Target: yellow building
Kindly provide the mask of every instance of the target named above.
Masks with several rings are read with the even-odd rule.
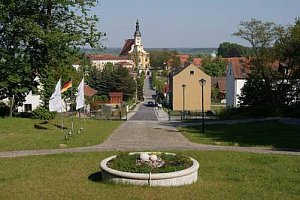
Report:
[[[137,19],[136,25],[136,29],[134,35],[134,39],[129,39],[125,40],[125,43],[122,50],[121,51],[120,56],[129,56],[134,62],[134,67],[138,69],[140,73],[142,71],[148,72],[147,71],[149,70],[150,66],[150,58],[149,53],[144,50],[142,43],[141,37],[141,33],[139,29],[139,23]]]
[[[205,82],[203,88],[204,106],[204,110],[206,111],[211,109],[211,77],[205,73],[193,64],[188,64],[177,71],[171,74],[170,75],[171,102],[174,110],[181,111],[183,110],[188,111],[202,111],[202,87],[199,81],[204,78]]]

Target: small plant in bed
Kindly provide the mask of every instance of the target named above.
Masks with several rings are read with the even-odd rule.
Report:
[[[137,173],[165,173],[178,171],[186,169],[192,166],[193,162],[189,157],[184,156],[180,154],[162,153],[136,153],[132,154],[124,153],[119,153],[115,159],[113,159],[107,163],[107,167],[120,171],[126,172]]]

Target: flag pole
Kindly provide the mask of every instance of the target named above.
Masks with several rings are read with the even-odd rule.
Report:
[[[63,106],[61,106],[61,115],[60,113],[61,117],[61,125],[62,131],[64,131],[64,127],[63,118]],[[61,97],[61,105],[63,105],[63,102]],[[60,82],[62,80],[61,76],[60,78]],[[63,88],[60,88],[60,92],[61,90]],[[62,85],[61,84],[61,86],[62,86]]]
[[[73,92],[73,87],[71,90],[71,130],[73,134],[74,132],[74,123],[73,112],[73,108],[72,103],[74,99],[73,96],[74,95]],[[73,76],[71,76],[71,82],[73,85]]]

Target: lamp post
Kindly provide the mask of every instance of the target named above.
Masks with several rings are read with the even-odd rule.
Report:
[[[201,86],[202,90],[201,93],[202,91],[201,95],[202,93],[201,97],[202,95],[202,133],[204,133],[204,85],[206,84],[206,80],[204,79],[200,79],[199,82]]]
[[[184,84],[180,85],[182,86],[183,92],[183,101],[182,114],[182,118],[184,121],[185,117],[185,89],[186,85]]]

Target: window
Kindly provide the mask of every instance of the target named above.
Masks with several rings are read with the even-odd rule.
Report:
[[[194,71],[190,71],[190,75],[194,75]]]
[[[25,110],[25,112],[29,112],[32,111],[32,104],[24,104]]]

